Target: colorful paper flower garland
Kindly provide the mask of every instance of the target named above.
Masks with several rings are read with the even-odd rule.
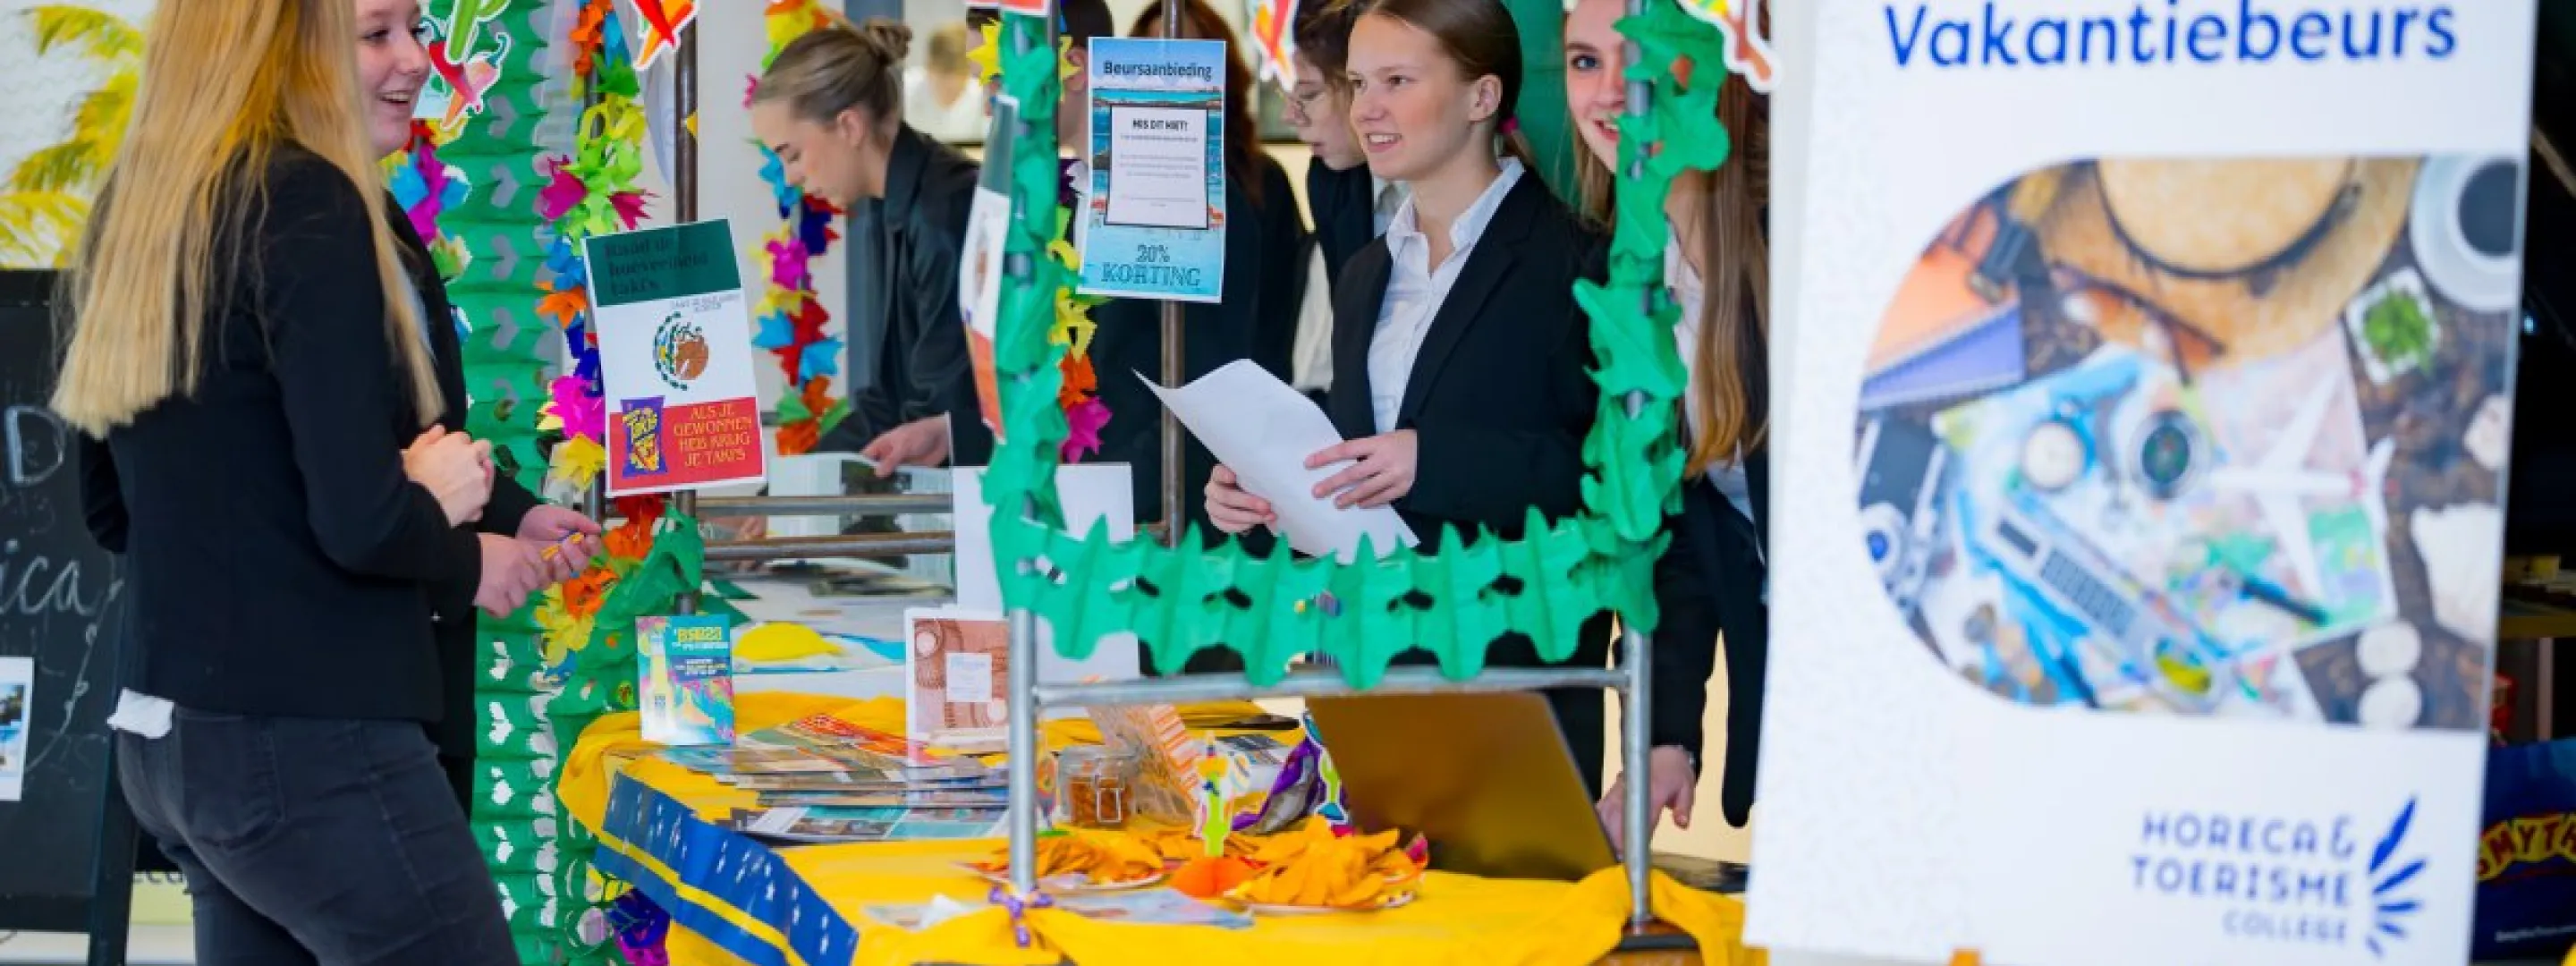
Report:
[[[760,176],[770,188],[784,223],[767,235],[758,254],[769,264],[764,291],[754,309],[756,326],[753,344],[774,354],[790,387],[779,403],[778,451],[783,455],[806,454],[849,413],[847,402],[832,395],[832,378],[838,374],[844,341],[825,332],[831,317],[817,294],[809,262],[825,254],[839,236],[833,225],[841,212],[826,200],[810,195],[787,183],[782,161],[763,143]],[[795,38],[833,22],[833,15],[810,0],[770,0],[765,15],[769,47],[764,66]],[[746,109],[759,80],[754,76],[745,95]]]
[[[1089,317],[1090,308],[1106,302],[1106,298],[1079,294],[1070,286],[1060,286],[1054,295],[1055,321],[1048,331],[1048,342],[1068,349],[1058,362],[1061,377],[1056,400],[1069,426],[1058,457],[1065,462],[1075,462],[1101,449],[1101,434],[1113,416],[1111,410],[1097,395],[1097,376],[1087,352],[1097,326]],[[1001,80],[999,24],[989,22],[981,27],[981,43],[969,54],[981,82],[990,85]],[[1046,251],[1047,256],[1078,276],[1080,260],[1070,241],[1071,213],[1058,211],[1055,234]],[[1056,61],[1059,66],[1059,80],[1070,77],[1075,70],[1067,56],[1071,43],[1059,37]]]
[[[442,235],[438,220],[445,211],[463,204],[471,192],[471,182],[463,170],[447,165],[438,156],[438,149],[453,141],[457,131],[441,131],[426,121],[414,121],[410,149],[385,160],[384,167],[388,189],[420,238],[429,246],[434,267],[441,279],[452,282],[461,277],[473,261],[471,253],[463,240]]]

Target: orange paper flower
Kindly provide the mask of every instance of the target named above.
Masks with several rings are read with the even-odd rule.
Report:
[[[819,442],[820,420],[805,420],[781,426],[777,434],[777,444],[782,455],[803,455],[809,453]]]
[[[574,619],[586,618],[596,614],[604,602],[605,593],[617,582],[616,574],[605,568],[596,568],[562,585],[565,612]]]
[[[640,560],[649,554],[653,541],[650,522],[630,521],[608,531],[605,536],[604,545],[606,552],[621,559]]]

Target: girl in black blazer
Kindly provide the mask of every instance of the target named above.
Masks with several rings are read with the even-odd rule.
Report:
[[[1666,282],[1684,309],[1676,334],[1690,377],[1682,412],[1689,473],[1682,486],[1682,513],[1670,523],[1674,538],[1656,567],[1656,594],[1663,621],[1656,638],[1649,786],[1656,813],[1669,808],[1681,828],[1690,826],[1700,765],[1706,694],[1721,633],[1728,672],[1725,755],[1720,790],[1722,816],[1733,826],[1747,825],[1752,808],[1768,638],[1764,520],[1767,509],[1767,251],[1763,209],[1767,195],[1767,126],[1761,101],[1741,77],[1729,77],[1720,93],[1717,119],[1734,138],[1734,151],[1718,172],[1677,177],[1664,207],[1674,232],[1665,257]],[[1568,103],[1587,151],[1578,160],[1588,206],[1597,219],[1609,219],[1619,119],[1627,107],[1620,0],[1580,0],[1567,20]],[[1621,779],[1600,802],[1600,813],[1615,839],[1624,833]]]
[[[1424,553],[1438,553],[1451,530],[1463,541],[1484,527],[1513,540],[1532,506],[1553,517],[1577,513],[1581,506],[1582,442],[1591,429],[1596,404],[1587,322],[1572,299],[1572,284],[1598,252],[1597,240],[1549,193],[1510,126],[1521,79],[1518,36],[1508,13],[1496,0],[1377,0],[1354,27],[1348,60],[1353,122],[1377,176],[1409,183],[1413,194],[1384,237],[1366,244],[1343,269],[1335,295],[1335,378],[1326,409],[1347,441],[1313,455],[1309,466],[1348,464],[1314,492],[1344,507],[1393,506],[1421,540]],[[1588,784],[1597,782],[1602,749],[1602,692],[1571,689],[1548,694]],[[1220,467],[1207,489],[1209,511],[1220,527],[1234,533],[1274,521],[1269,504]],[[1497,641],[1488,656],[1496,667],[1540,664],[1530,640],[1515,633]],[[1589,624],[1573,663],[1601,667],[1608,655],[1607,619]]]
[[[275,4],[162,4],[148,29],[155,37],[238,37],[237,44],[155,46],[142,74],[128,147],[112,168],[72,272],[73,322],[54,408],[82,431],[85,507],[93,535],[125,559],[131,677],[111,719],[120,785],[140,825],[189,879],[200,957],[209,962],[515,963],[494,885],[425,729],[448,709],[433,615],[453,586],[498,606],[537,587],[542,571],[526,544],[465,527],[492,507],[488,448],[434,426],[450,402],[433,361],[438,324],[407,280],[375,160],[403,140],[428,61],[411,30],[417,15],[383,0],[284,0]]]

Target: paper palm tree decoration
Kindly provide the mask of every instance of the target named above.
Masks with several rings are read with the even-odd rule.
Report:
[[[127,128],[140,71],[144,35],[136,26],[113,14],[73,5],[40,5],[24,12],[33,23],[38,55],[71,49],[109,69],[105,84],[81,98],[73,114],[73,133],[64,141],[31,154],[9,173],[5,189],[0,191],[0,264],[20,266],[58,266],[88,214],[94,191],[116,153]]]

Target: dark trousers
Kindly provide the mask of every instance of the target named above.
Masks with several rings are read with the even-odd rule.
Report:
[[[414,722],[279,718],[195,713],[182,709],[163,738],[117,734],[120,782],[140,825],[184,872],[193,902],[197,962],[206,966],[374,965],[500,966],[518,961],[496,890],[423,727]]]

